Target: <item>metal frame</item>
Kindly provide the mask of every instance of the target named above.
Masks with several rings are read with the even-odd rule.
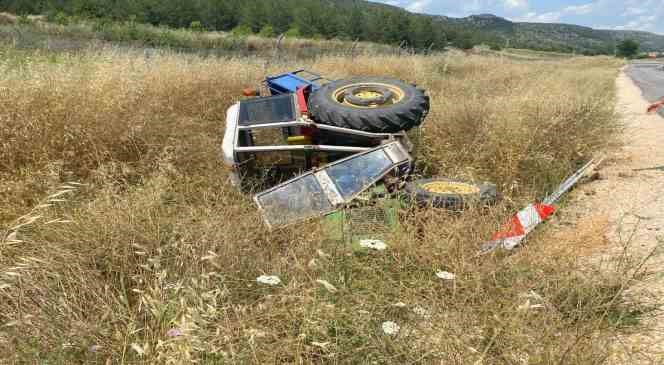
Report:
[[[316,129],[350,135],[377,139],[378,140],[407,140],[406,144],[410,144],[406,133],[402,132],[394,134],[384,133],[373,133],[315,123],[302,116],[297,121],[255,125],[249,126],[238,126],[236,130],[234,148],[235,152],[243,153],[252,152],[292,151],[314,151],[347,152],[360,152],[370,150],[372,147],[352,147],[329,145],[281,145],[259,146],[248,147],[246,146],[240,146],[239,131],[262,129],[301,127],[311,127]]]
[[[392,137],[405,135],[405,132],[393,133],[375,133],[362,131],[340,127],[322,124],[317,124],[304,116],[300,116],[297,120],[288,122],[271,123],[263,124],[259,124],[248,126],[238,126],[239,130],[263,129],[276,128],[299,127],[314,127],[321,130],[325,130],[333,132],[379,139],[388,139]]]
[[[236,147],[236,153],[248,153],[271,152],[282,152],[305,151],[341,152],[363,152],[368,150],[371,148],[359,147],[351,147],[327,145],[277,145],[273,146],[264,146],[242,147]]]
[[[234,153],[255,153],[268,152],[291,151],[313,151],[336,152],[362,152],[370,150],[372,147],[353,147],[329,145],[280,145],[258,146],[240,146],[240,131],[247,131],[261,129],[300,127],[309,127],[331,132],[380,140],[400,140],[405,144],[408,150],[412,147],[405,131],[394,134],[388,133],[374,133],[327,125],[314,123],[307,116],[300,113],[297,98],[293,95],[292,100],[297,120],[286,122],[271,123],[242,126],[236,123],[237,127],[234,133]]]
[[[314,177],[322,189],[331,206],[331,209],[319,212],[316,216],[322,216],[338,210],[344,205],[351,202],[365,190],[380,181],[391,172],[397,170],[403,166],[412,163],[412,158],[405,147],[398,141],[392,141],[392,142],[361,152],[340,160],[336,161],[321,168],[312,170],[269,189],[254,195],[253,199],[263,217],[265,223],[270,230],[276,228],[270,223],[265,214],[265,210],[260,201],[262,197],[296,181],[310,176]],[[356,159],[379,150],[383,150],[392,163],[390,168],[388,168],[378,176],[371,180],[358,192],[346,198],[341,194],[333,180],[328,174],[326,170],[334,166],[344,163],[349,160]],[[312,216],[290,222],[278,227],[285,227],[316,217]],[[295,199],[299,199],[303,197],[292,197]]]

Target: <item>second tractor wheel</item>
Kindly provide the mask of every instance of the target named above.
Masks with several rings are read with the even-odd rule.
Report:
[[[497,190],[495,185],[488,183],[478,184],[461,181],[442,178],[434,178],[420,180],[408,183],[405,188],[407,196],[412,202],[418,205],[449,209],[455,211],[461,211],[472,205],[485,205],[494,203],[497,198]]]
[[[329,83],[312,93],[309,99],[309,108],[313,119],[320,123],[346,128],[378,133],[393,133],[411,129],[421,124],[428,113],[430,106],[429,98],[421,89],[398,80],[386,78],[362,77],[346,80],[342,80]]]

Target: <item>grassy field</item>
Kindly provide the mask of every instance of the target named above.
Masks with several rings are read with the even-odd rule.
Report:
[[[479,53],[483,55],[497,57],[504,57],[516,61],[551,61],[555,62],[567,60],[577,57],[574,54],[566,53],[549,52],[524,49],[519,49],[507,48],[499,51],[495,51],[488,49],[482,49]]]
[[[282,38],[277,47],[277,37],[268,38],[251,35],[240,35],[227,32],[215,32],[168,28],[133,22],[115,22],[86,19],[65,18],[59,23],[48,22],[42,17],[19,17],[6,13],[0,13],[0,42],[17,49],[38,50],[47,50],[52,53],[77,51],[111,45],[127,48],[146,49],[153,52],[166,48],[184,53],[221,57],[256,56],[271,57],[285,55],[290,59],[315,58],[322,55],[351,56],[367,54],[384,54],[397,55],[406,51],[391,46],[366,42],[350,42],[338,40],[322,40],[306,39],[289,36]]]
[[[592,267],[577,254],[577,246],[600,240],[601,227],[594,226],[567,239],[552,239],[546,228],[538,232],[525,249],[477,257],[477,249],[512,211],[545,192],[592,155],[611,146],[620,127],[614,112],[614,81],[620,63],[611,58],[576,58],[554,62],[526,62],[479,56],[362,56],[351,58],[326,56],[299,63],[267,63],[261,58],[220,59],[162,53],[147,57],[144,53],[103,49],[55,55],[4,48],[0,68],[0,303],[0,361],[23,363],[230,363],[523,364],[601,364],[606,360],[614,335],[637,320],[639,305],[621,300],[634,266],[629,256]],[[432,95],[432,111],[423,130],[424,145],[419,154],[421,174],[495,181],[504,195],[503,202],[487,212],[470,212],[460,217],[425,209],[403,214],[403,230],[388,239],[386,252],[358,251],[324,238],[317,222],[268,233],[250,199],[231,188],[219,156],[225,109],[239,99],[242,88],[258,83],[264,75],[302,66],[336,78],[354,75],[387,75],[418,83]],[[273,287],[256,284],[257,276],[278,275],[283,283]],[[382,322],[393,321],[402,328],[395,337],[383,334]],[[434,276],[438,269],[456,273],[456,280],[446,282]],[[336,290],[327,289],[316,280],[327,280]]]

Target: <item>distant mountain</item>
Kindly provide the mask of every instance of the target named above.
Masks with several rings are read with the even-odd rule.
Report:
[[[592,54],[613,54],[618,43],[626,39],[632,39],[640,43],[642,52],[657,51],[664,52],[664,36],[648,32],[624,30],[601,30],[583,26],[568,24],[516,22],[491,14],[483,14],[473,15],[463,18],[458,18],[420,14],[412,14],[421,19],[426,18],[433,19],[434,23],[447,32],[451,31],[461,34],[468,34],[473,35],[474,41],[484,41],[490,44],[498,43],[502,47],[507,46],[517,48],[573,52]],[[370,7],[382,7],[386,5],[369,2]],[[356,0],[348,0],[356,3]]]
[[[559,50],[564,49],[569,51],[586,52],[602,51],[604,53],[612,53],[614,45],[625,39],[632,39],[640,42],[642,51],[664,51],[664,36],[652,33],[639,31],[600,30],[582,26],[566,24],[514,22],[491,14],[483,14],[460,18],[452,18],[441,16],[433,16],[436,20],[444,25],[451,24],[458,27],[490,34],[503,40],[512,47],[523,48],[530,48]]]

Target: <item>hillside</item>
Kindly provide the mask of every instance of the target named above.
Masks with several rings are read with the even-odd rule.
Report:
[[[437,17],[438,21],[444,24],[454,24],[459,27],[487,33],[510,42],[511,47],[525,48],[561,50],[583,52],[598,52],[613,53],[613,48],[615,44],[625,39],[633,39],[639,42],[643,51],[664,51],[664,36],[652,33],[637,31],[598,30],[587,27],[567,24],[541,23],[524,23],[512,22],[503,18],[488,14],[459,18]]]
[[[52,20],[66,23],[71,19],[88,18],[135,23],[147,23],[152,25],[220,31],[232,31],[237,34],[257,34],[272,36],[283,33],[297,37],[369,41],[402,46],[419,50],[430,49],[442,49],[450,45],[462,48],[469,48],[479,44],[486,44],[495,49],[505,46],[550,51],[573,52],[587,54],[613,54],[616,43],[626,38],[632,38],[640,42],[644,51],[664,50],[664,36],[644,32],[599,30],[574,25],[554,24],[517,23],[492,15],[476,15],[464,18],[453,18],[411,13],[398,7],[359,0],[275,0],[253,1],[231,0],[205,0],[186,2],[175,0],[124,0],[110,1],[88,0],[44,0],[40,1],[0,0],[0,11],[7,11],[19,14],[45,14]]]

